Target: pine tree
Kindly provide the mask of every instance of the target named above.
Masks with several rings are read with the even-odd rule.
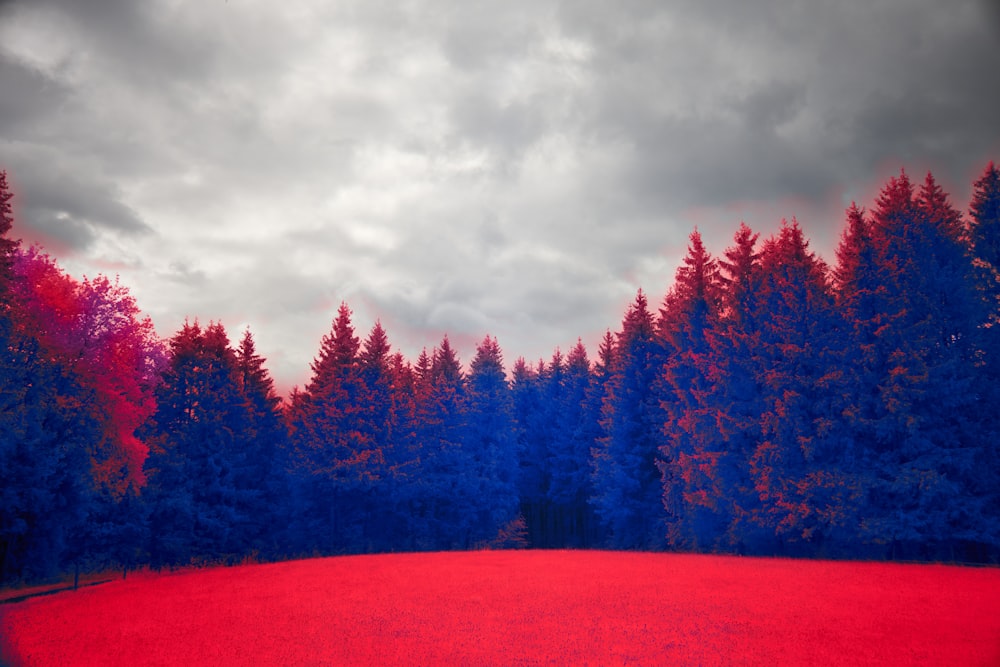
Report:
[[[588,411],[587,399],[591,384],[591,365],[582,341],[578,340],[565,359],[556,413],[556,427],[551,456],[551,483],[549,493],[553,508],[555,532],[554,547],[575,547],[588,546],[592,536],[592,529],[588,526],[596,520],[587,502],[593,493],[590,482],[589,454],[599,435],[599,419]],[[555,356],[550,367],[557,364]]]
[[[981,324],[977,332],[978,347],[982,350],[982,358],[976,365],[976,382],[974,393],[982,407],[975,422],[978,432],[977,440],[981,445],[975,466],[979,473],[971,486],[973,495],[982,501],[983,535],[974,541],[985,545],[974,549],[967,557],[985,562],[987,548],[995,555],[1000,548],[1000,415],[988,406],[1000,405],[1000,169],[991,161],[975,184],[970,209],[970,221],[968,234],[983,312]]]
[[[391,358],[390,370],[391,378],[392,411],[394,427],[391,437],[384,450],[386,467],[388,473],[385,503],[389,506],[390,516],[385,519],[385,534],[392,537],[392,548],[416,549],[421,530],[421,525],[416,508],[419,501],[420,487],[421,451],[418,438],[416,374],[413,368],[398,351]]]
[[[565,363],[561,351],[557,347],[547,366],[540,361],[538,368],[541,428],[539,435],[544,443],[546,477],[543,504],[543,531],[545,535],[544,546],[551,547],[558,545],[562,539],[560,535],[561,509],[556,501],[556,492],[555,483],[557,461],[561,453],[569,446],[567,443],[572,434],[566,422],[565,403]]]
[[[150,557],[154,567],[173,566],[193,562],[236,562],[252,551],[260,530],[255,513],[264,502],[248,443],[254,437],[251,410],[241,392],[235,352],[229,347],[229,338],[222,324],[214,323],[203,329],[198,323],[186,323],[170,341],[171,357],[157,393],[157,411],[143,429],[152,451],[146,463],[149,483],[145,496],[150,508]]]
[[[157,394],[157,410],[144,429],[152,451],[147,463],[148,499],[150,506],[150,557],[154,567],[173,566],[190,562],[238,561],[253,549],[255,519],[251,514],[259,508],[260,489],[255,487],[245,447],[246,428],[251,422],[250,410],[240,391],[236,359],[223,325],[213,322],[203,330],[198,323],[186,323],[170,341],[171,359]]]
[[[515,436],[519,458],[518,492],[521,512],[525,518],[529,543],[536,547],[548,546],[547,520],[550,479],[550,460],[547,435],[549,429],[544,405],[543,388],[545,369],[544,363],[540,361],[537,368],[530,367],[523,358],[517,358],[512,371],[512,393]]]
[[[504,372],[502,354],[496,339],[488,336],[477,346],[476,354],[471,364],[468,379],[466,436],[462,444],[471,466],[464,474],[475,485],[470,500],[475,511],[472,527],[471,542],[494,540],[518,515],[518,456],[510,389]]]
[[[856,522],[857,492],[852,478],[841,471],[853,455],[852,441],[842,425],[843,337],[828,282],[826,264],[810,251],[802,230],[795,221],[783,224],[779,234],[765,243],[761,257],[762,278],[758,318],[761,329],[759,380],[763,390],[763,410],[760,417],[761,439],[751,458],[751,472],[762,504],[754,515],[755,522],[774,533],[779,540],[808,545],[810,552],[824,548],[830,539],[844,541],[843,532]]]
[[[246,453],[247,463],[240,485],[257,491],[247,512],[254,522],[248,538],[253,550],[273,556],[281,555],[289,536],[282,533],[289,521],[287,499],[290,492],[286,471],[288,451],[287,432],[282,414],[281,400],[275,390],[273,380],[264,365],[266,360],[257,353],[251,330],[246,328],[236,351],[236,374],[239,391],[246,406],[248,421],[241,429],[243,448]]]
[[[855,243],[863,252],[847,253],[859,265],[853,270],[846,268],[840,299],[851,318],[855,341],[861,353],[853,356],[852,380],[858,389],[849,411],[857,440],[865,444],[865,468],[870,471],[870,496],[863,521],[865,540],[890,545],[890,554],[899,555],[901,547],[915,556],[914,549],[938,549],[957,540],[976,540],[979,509],[971,501],[959,505],[954,498],[966,497],[977,448],[969,425],[981,409],[973,392],[978,322],[982,321],[981,299],[974,292],[973,268],[958,215],[930,174],[917,193],[905,172],[886,183],[871,213],[870,244],[862,239]]]
[[[594,453],[596,470],[593,501],[602,520],[608,528],[612,545],[617,548],[656,548],[663,545],[665,532],[661,476],[658,465],[663,419],[659,395],[654,386],[663,363],[662,345],[656,336],[653,318],[648,309],[646,298],[641,289],[627,311],[617,338],[611,373],[602,405],[602,413],[606,435],[599,442]]]
[[[446,335],[439,346],[433,350],[426,374],[427,383],[420,410],[421,429],[419,434],[422,457],[421,475],[423,483],[422,495],[428,535],[435,548],[467,548],[471,545],[472,531],[475,515],[470,511],[471,501],[475,486],[465,473],[472,467],[471,458],[463,443],[466,431],[466,413],[467,390],[466,379],[459,360]]]
[[[991,161],[985,169],[982,175],[974,184],[974,190],[969,209],[971,220],[968,231],[968,236],[979,278],[978,283],[984,295],[990,315],[990,322],[997,322],[1000,318],[1000,169]]]
[[[355,335],[349,307],[342,302],[329,334],[322,339],[320,353],[312,365],[313,375],[292,414],[290,427],[294,457],[304,504],[301,531],[306,535],[315,536],[312,546],[325,553],[362,551],[365,546],[370,519],[369,500],[381,474],[385,459],[373,433],[367,390],[362,373],[359,338]]]
[[[393,535],[385,533],[385,527],[391,524],[392,505],[390,472],[386,452],[395,437],[397,419],[394,411],[393,382],[391,350],[387,335],[380,322],[376,321],[364,343],[359,357],[363,387],[362,410],[362,428],[366,432],[371,454],[367,460],[365,473],[368,481],[363,493],[363,514],[362,539],[366,551],[391,549],[393,545]]]
[[[431,354],[423,348],[412,370],[413,415],[411,440],[412,464],[406,467],[400,491],[405,498],[409,517],[408,523],[411,549],[427,550],[441,548],[434,515],[438,501],[433,492],[431,478],[428,474],[434,451],[432,445],[435,441],[439,418],[431,399],[433,380]]]
[[[705,395],[706,404],[714,406],[719,437],[726,455],[720,462],[722,478],[728,478],[725,493],[731,516],[723,543],[725,548],[739,552],[766,553],[771,551],[774,539],[773,533],[752,520],[760,513],[761,505],[749,464],[761,438],[760,414],[764,411],[762,378],[760,370],[761,332],[758,320],[762,275],[757,241],[760,236],[742,222],[730,246],[719,261],[721,299],[718,325],[705,333],[711,351],[706,355],[712,366],[712,391]]]
[[[659,320],[660,336],[666,344],[667,355],[661,380],[662,404],[666,417],[661,465],[664,488],[664,504],[669,516],[669,538],[672,545],[690,548],[715,548],[722,541],[730,519],[726,486],[730,481],[725,474],[728,453],[719,437],[716,408],[712,403],[717,363],[710,344],[711,329],[717,328],[721,299],[718,265],[705,248],[696,229],[691,235],[688,253],[677,272],[674,285],[665,297]]]
[[[605,331],[598,348],[598,357],[594,365],[592,379],[585,398],[584,419],[593,425],[593,436],[588,457],[591,495],[587,498],[589,514],[596,519],[591,526],[593,543],[606,545],[610,542],[607,527],[600,513],[600,509],[603,495],[598,492],[599,480],[609,479],[612,473],[612,463],[607,450],[608,424],[603,415],[604,398],[609,394],[616,350],[616,340],[610,329]]]
[[[82,531],[93,503],[93,493],[88,452],[99,438],[100,430],[89,409],[94,397],[67,361],[54,356],[29,333],[16,328],[8,336],[0,369],[0,583],[38,580],[55,575],[84,554],[71,540]],[[16,316],[17,304],[11,310]]]

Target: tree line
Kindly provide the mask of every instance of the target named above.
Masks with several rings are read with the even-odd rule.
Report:
[[[167,341],[160,340],[125,288],[103,277],[75,281],[44,253],[9,239],[13,221],[5,172],[0,176],[0,582],[40,579],[76,567],[163,567],[339,553],[513,547],[594,547],[812,556],[994,561],[1000,556],[1000,325],[1000,171],[990,162],[975,185],[967,217],[959,212],[930,174],[917,186],[904,171],[887,181],[870,209],[851,205],[832,267],[814,253],[795,219],[765,239],[742,223],[723,254],[712,257],[696,229],[672,285],[655,310],[640,289],[616,332],[607,331],[592,361],[583,343],[535,364],[517,358],[508,375],[498,340],[486,335],[466,368],[446,337],[412,362],[393,348],[379,321],[361,339],[342,303],[312,365],[310,382],[281,400],[248,329],[234,345],[222,324],[188,322]]]

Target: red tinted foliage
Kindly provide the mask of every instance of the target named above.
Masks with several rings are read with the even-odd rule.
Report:
[[[542,551],[522,552],[503,551],[344,557],[136,578],[8,606],[0,622],[13,654],[30,665],[441,664],[650,664],[735,664],[790,665],[925,664],[1000,665],[1000,570],[926,565],[902,565],[639,553]]]
[[[133,298],[125,287],[102,276],[80,282],[63,273],[51,257],[33,248],[19,254],[15,260],[17,298],[22,305],[16,322],[26,334],[36,336],[47,352],[67,360],[95,394],[94,414],[103,426],[103,439],[93,457],[93,472],[97,483],[121,494],[130,480],[138,486],[143,483],[142,466],[148,453],[147,446],[135,437],[135,431],[155,410],[153,390],[166,355],[149,318],[143,318]]]

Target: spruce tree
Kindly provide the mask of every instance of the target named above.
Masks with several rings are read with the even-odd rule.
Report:
[[[380,322],[376,321],[364,342],[359,357],[363,390],[360,400],[362,404],[362,428],[366,432],[371,454],[367,460],[364,473],[367,480],[362,496],[363,504],[362,540],[366,551],[391,549],[394,545],[393,536],[384,530],[391,524],[392,508],[390,469],[386,454],[395,436],[397,421],[394,406],[391,348],[387,335]]]
[[[970,218],[968,236],[978,274],[978,283],[988,307],[991,322],[997,322],[1000,317],[1000,169],[991,161],[974,184],[974,189],[969,208]]]
[[[247,511],[253,522],[248,539],[254,550],[273,557],[282,555],[289,537],[285,532],[290,518],[288,498],[290,491],[287,478],[288,453],[287,432],[282,414],[281,400],[275,390],[273,380],[264,365],[266,360],[257,353],[251,330],[246,328],[236,351],[236,367],[238,387],[246,408],[248,421],[241,429],[242,440],[247,462],[240,484],[257,491]]]
[[[721,298],[719,269],[716,262],[704,247],[700,234],[696,230],[691,234],[688,253],[677,271],[674,284],[665,297],[659,320],[660,335],[666,346],[666,359],[661,380],[663,408],[665,412],[664,443],[661,448],[664,491],[664,505],[668,512],[669,538],[673,545],[688,548],[712,548],[721,544],[730,519],[727,494],[728,479],[724,469],[728,464],[726,450],[718,432],[716,407],[712,402],[717,366],[710,343],[711,330],[717,328]]]
[[[423,400],[421,437],[423,496],[426,507],[426,518],[431,543],[437,548],[468,548],[471,544],[475,514],[471,509],[474,505],[472,498],[476,488],[475,481],[465,473],[472,468],[470,453],[462,444],[466,433],[467,382],[457,355],[446,335],[439,346],[433,350],[427,372],[429,382]]]
[[[865,469],[871,471],[869,499],[862,524],[866,541],[889,546],[889,555],[925,556],[964,540],[976,540],[979,510],[975,502],[956,502],[955,498],[968,498],[968,486],[978,450],[970,424],[981,409],[974,394],[977,328],[982,319],[981,300],[975,292],[972,261],[964,240],[960,217],[930,174],[917,192],[904,171],[900,176],[890,179],[880,194],[871,215],[870,265],[863,254],[853,280],[846,282],[841,299],[850,313],[860,354],[854,357],[853,379],[857,382],[860,399],[851,408],[852,419],[864,445]]]
[[[360,355],[361,343],[353,328],[350,308],[342,302],[329,334],[323,336],[319,355],[312,364],[313,376],[292,411],[290,427],[294,465],[303,503],[300,532],[315,537],[312,547],[326,553],[362,551],[365,547],[370,526],[369,502],[384,463],[382,452],[374,437]]]
[[[589,460],[590,450],[599,436],[598,419],[588,409],[587,399],[592,380],[592,369],[583,343],[579,339],[565,359],[561,390],[556,412],[557,416],[556,438],[551,456],[551,482],[549,493],[553,507],[555,532],[554,547],[574,547],[589,546],[593,530],[588,526],[596,520],[588,504],[588,498],[592,495]]]
[[[617,548],[659,548],[665,544],[665,531],[661,475],[658,465],[662,440],[663,412],[655,381],[663,366],[663,352],[645,296],[640,290],[627,311],[617,337],[610,376],[602,404],[602,416],[606,434],[595,447],[594,505],[609,531],[611,545]]]
[[[800,227],[795,221],[783,224],[779,234],[766,242],[761,254],[761,286],[757,319],[760,325],[758,380],[762,388],[761,440],[751,458],[751,471],[761,502],[754,515],[755,522],[774,534],[782,544],[793,543],[810,553],[826,548],[829,541],[843,542],[847,530],[856,523],[858,493],[850,476],[842,474],[842,465],[853,456],[851,439],[843,426],[842,413],[844,334],[834,306],[825,263],[811,251]]]
[[[714,406],[717,420],[718,436],[726,453],[722,473],[727,478],[726,495],[731,515],[723,543],[726,548],[742,553],[769,552],[774,540],[773,534],[752,519],[760,512],[761,504],[750,467],[751,459],[761,439],[760,416],[764,409],[762,379],[760,371],[761,332],[758,320],[762,276],[757,242],[760,236],[742,222],[730,245],[719,260],[721,301],[718,326],[707,331],[707,339],[711,350],[707,356],[714,365],[712,392],[705,395],[706,402]]]
[[[171,566],[193,562],[236,562],[253,550],[257,522],[253,514],[259,509],[262,490],[257,487],[246,447],[247,428],[251,423],[250,410],[240,390],[235,352],[230,348],[228,336],[220,323],[212,323],[203,330],[198,323],[186,323],[170,341],[171,357],[157,393],[157,410],[143,431],[152,446],[146,472],[149,479],[147,499],[150,504],[150,556],[154,567]]]
[[[982,535],[967,546],[972,552],[966,556],[981,561],[987,560],[987,551],[992,550],[994,559],[1000,548],[1000,414],[989,406],[1000,405],[1000,169],[991,161],[974,184],[974,190],[969,209],[970,219],[968,234],[983,312],[977,334],[978,344],[983,356],[976,365],[976,382],[974,393],[981,407],[976,422],[978,433],[977,440],[981,446],[975,466],[978,471],[973,486],[973,493],[983,505]]]
[[[468,378],[466,435],[462,444],[471,467],[464,473],[475,486],[470,500],[475,513],[471,539],[472,543],[496,540],[502,529],[516,519],[518,514],[518,457],[511,394],[503,366],[502,353],[496,339],[487,336],[477,347]]]
[[[548,450],[546,413],[543,408],[543,378],[545,371],[544,363],[540,362],[537,368],[530,367],[523,358],[517,358],[512,370],[512,394],[515,435],[519,457],[518,491],[521,512],[525,518],[529,542],[536,547],[543,547],[548,544],[547,523],[547,505],[550,481],[550,458]]]

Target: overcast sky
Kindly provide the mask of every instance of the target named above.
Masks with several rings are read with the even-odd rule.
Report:
[[[816,249],[830,261],[850,200],[869,205],[879,186],[902,167],[919,179],[930,168],[964,211],[972,182],[990,158],[1000,160],[1000,18],[987,2],[923,0],[745,2],[741,0],[562,2],[230,0],[0,0],[0,164],[15,186],[15,236],[41,243],[71,275],[118,274],[166,338],[188,318],[223,321],[235,341],[248,324],[281,389],[302,383],[341,300],[349,302],[361,337],[379,317],[394,346],[412,359],[448,332],[466,364],[485,334],[497,335],[507,360],[547,358],[582,337],[592,357],[603,330],[618,328],[626,305],[641,286],[658,306],[685,251],[688,234],[698,225],[712,253],[722,253],[742,219],[765,237],[796,215]]]

